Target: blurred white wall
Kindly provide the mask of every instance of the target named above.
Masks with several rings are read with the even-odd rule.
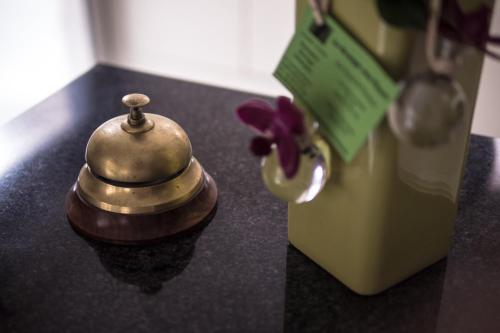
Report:
[[[42,100],[59,89],[90,68],[95,64],[95,60],[88,18],[87,5],[86,0],[49,0],[45,1],[33,0],[2,0],[0,8],[0,43],[1,47],[0,60],[0,90],[2,98],[2,106],[0,124],[5,122]]]
[[[267,94],[283,94],[287,92],[271,75],[292,34],[294,25],[294,0],[195,0],[189,1],[167,0],[90,0],[98,61],[153,73],[209,84]]]
[[[272,95],[289,94],[271,75],[293,32],[294,20],[294,0],[288,0],[46,0],[1,0],[0,23],[0,41],[3,51],[0,55],[0,89],[3,101],[1,124],[37,103],[91,67],[96,61],[161,75],[241,90]],[[500,63],[487,58],[485,63],[473,125],[473,133],[500,137]],[[500,34],[500,1],[496,2],[492,31]]]
[[[496,60],[486,57],[483,67],[474,117],[472,127],[472,133],[489,136],[500,137],[500,60]],[[492,19],[491,30],[492,34],[500,35],[500,0],[496,0]],[[500,54],[500,47],[496,47],[496,52]]]
[[[97,61],[143,71],[194,81],[270,95],[288,94],[284,88],[272,77],[272,73],[293,32],[295,0],[198,0],[186,1],[164,0],[90,0],[96,46]],[[474,133],[500,137],[500,98],[498,93],[500,85],[500,62],[486,59],[472,129]],[[500,34],[500,1],[497,1],[491,30]]]

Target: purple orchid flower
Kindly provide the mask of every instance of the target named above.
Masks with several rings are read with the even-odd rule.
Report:
[[[303,114],[292,102],[289,98],[280,95],[276,100],[276,110],[268,103],[262,100],[254,99],[248,101],[242,104],[236,109],[236,113],[240,121],[257,131],[260,135],[253,138],[250,145],[250,149],[256,156],[265,156],[270,154],[272,149],[272,145],[276,143],[280,164],[286,177],[290,179],[298,172],[300,153],[300,148],[295,139],[296,136],[300,136],[305,133],[304,118]]]
[[[443,6],[443,16],[440,22],[440,31],[444,36],[456,41],[474,46],[488,55],[500,61],[500,55],[487,49],[487,44],[500,45],[500,36],[489,36],[489,24],[491,16],[491,8],[483,4],[475,10],[471,12],[465,13],[461,7],[457,0],[445,0]]]

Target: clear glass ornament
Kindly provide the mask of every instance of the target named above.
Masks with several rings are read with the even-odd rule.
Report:
[[[286,177],[280,165],[277,150],[275,145],[273,145],[271,154],[263,158],[261,164],[262,177],[266,186],[271,193],[284,201],[296,203],[304,203],[313,200],[321,191],[329,178],[330,172],[330,153],[328,144],[322,139],[318,137],[301,148],[299,167],[296,175],[290,179]]]
[[[413,77],[403,84],[401,94],[389,109],[389,120],[392,130],[399,139],[419,147],[432,147],[447,143],[455,137],[465,123],[466,96],[460,84],[455,79],[429,71]]]
[[[388,117],[390,125],[394,133],[401,141],[406,142],[418,147],[430,148],[444,144],[454,139],[465,124],[466,96],[460,83],[453,78],[453,72],[462,63],[463,48],[451,41],[441,37],[437,41],[436,50],[437,54],[434,60],[440,63],[441,67],[445,64],[448,69],[444,74],[429,69],[424,72],[411,77],[401,85],[401,92],[399,96],[389,109]]]

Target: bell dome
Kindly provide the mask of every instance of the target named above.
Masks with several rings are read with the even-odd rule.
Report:
[[[148,104],[150,98],[141,94],[132,94],[124,97],[123,102],[132,109],[130,115],[124,115],[108,120],[95,130],[88,142],[85,159],[93,174],[113,182],[136,183],[146,183],[161,182],[175,177],[188,166],[192,156],[191,144],[186,133],[176,122],[157,114],[142,113],[138,108]]]

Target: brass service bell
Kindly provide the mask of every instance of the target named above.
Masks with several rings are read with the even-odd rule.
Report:
[[[85,156],[86,162],[81,169],[77,181],[68,193],[66,200],[66,212],[70,223],[77,231],[90,238],[121,244],[135,244],[150,243],[187,230],[211,218],[215,210],[217,198],[217,188],[215,183],[192,154],[191,143],[186,133],[177,123],[160,115],[142,112],[142,108],[151,102],[146,95],[134,93],[124,96],[122,102],[131,109],[129,114],[116,117],[107,121],[95,130],[88,142]]]

